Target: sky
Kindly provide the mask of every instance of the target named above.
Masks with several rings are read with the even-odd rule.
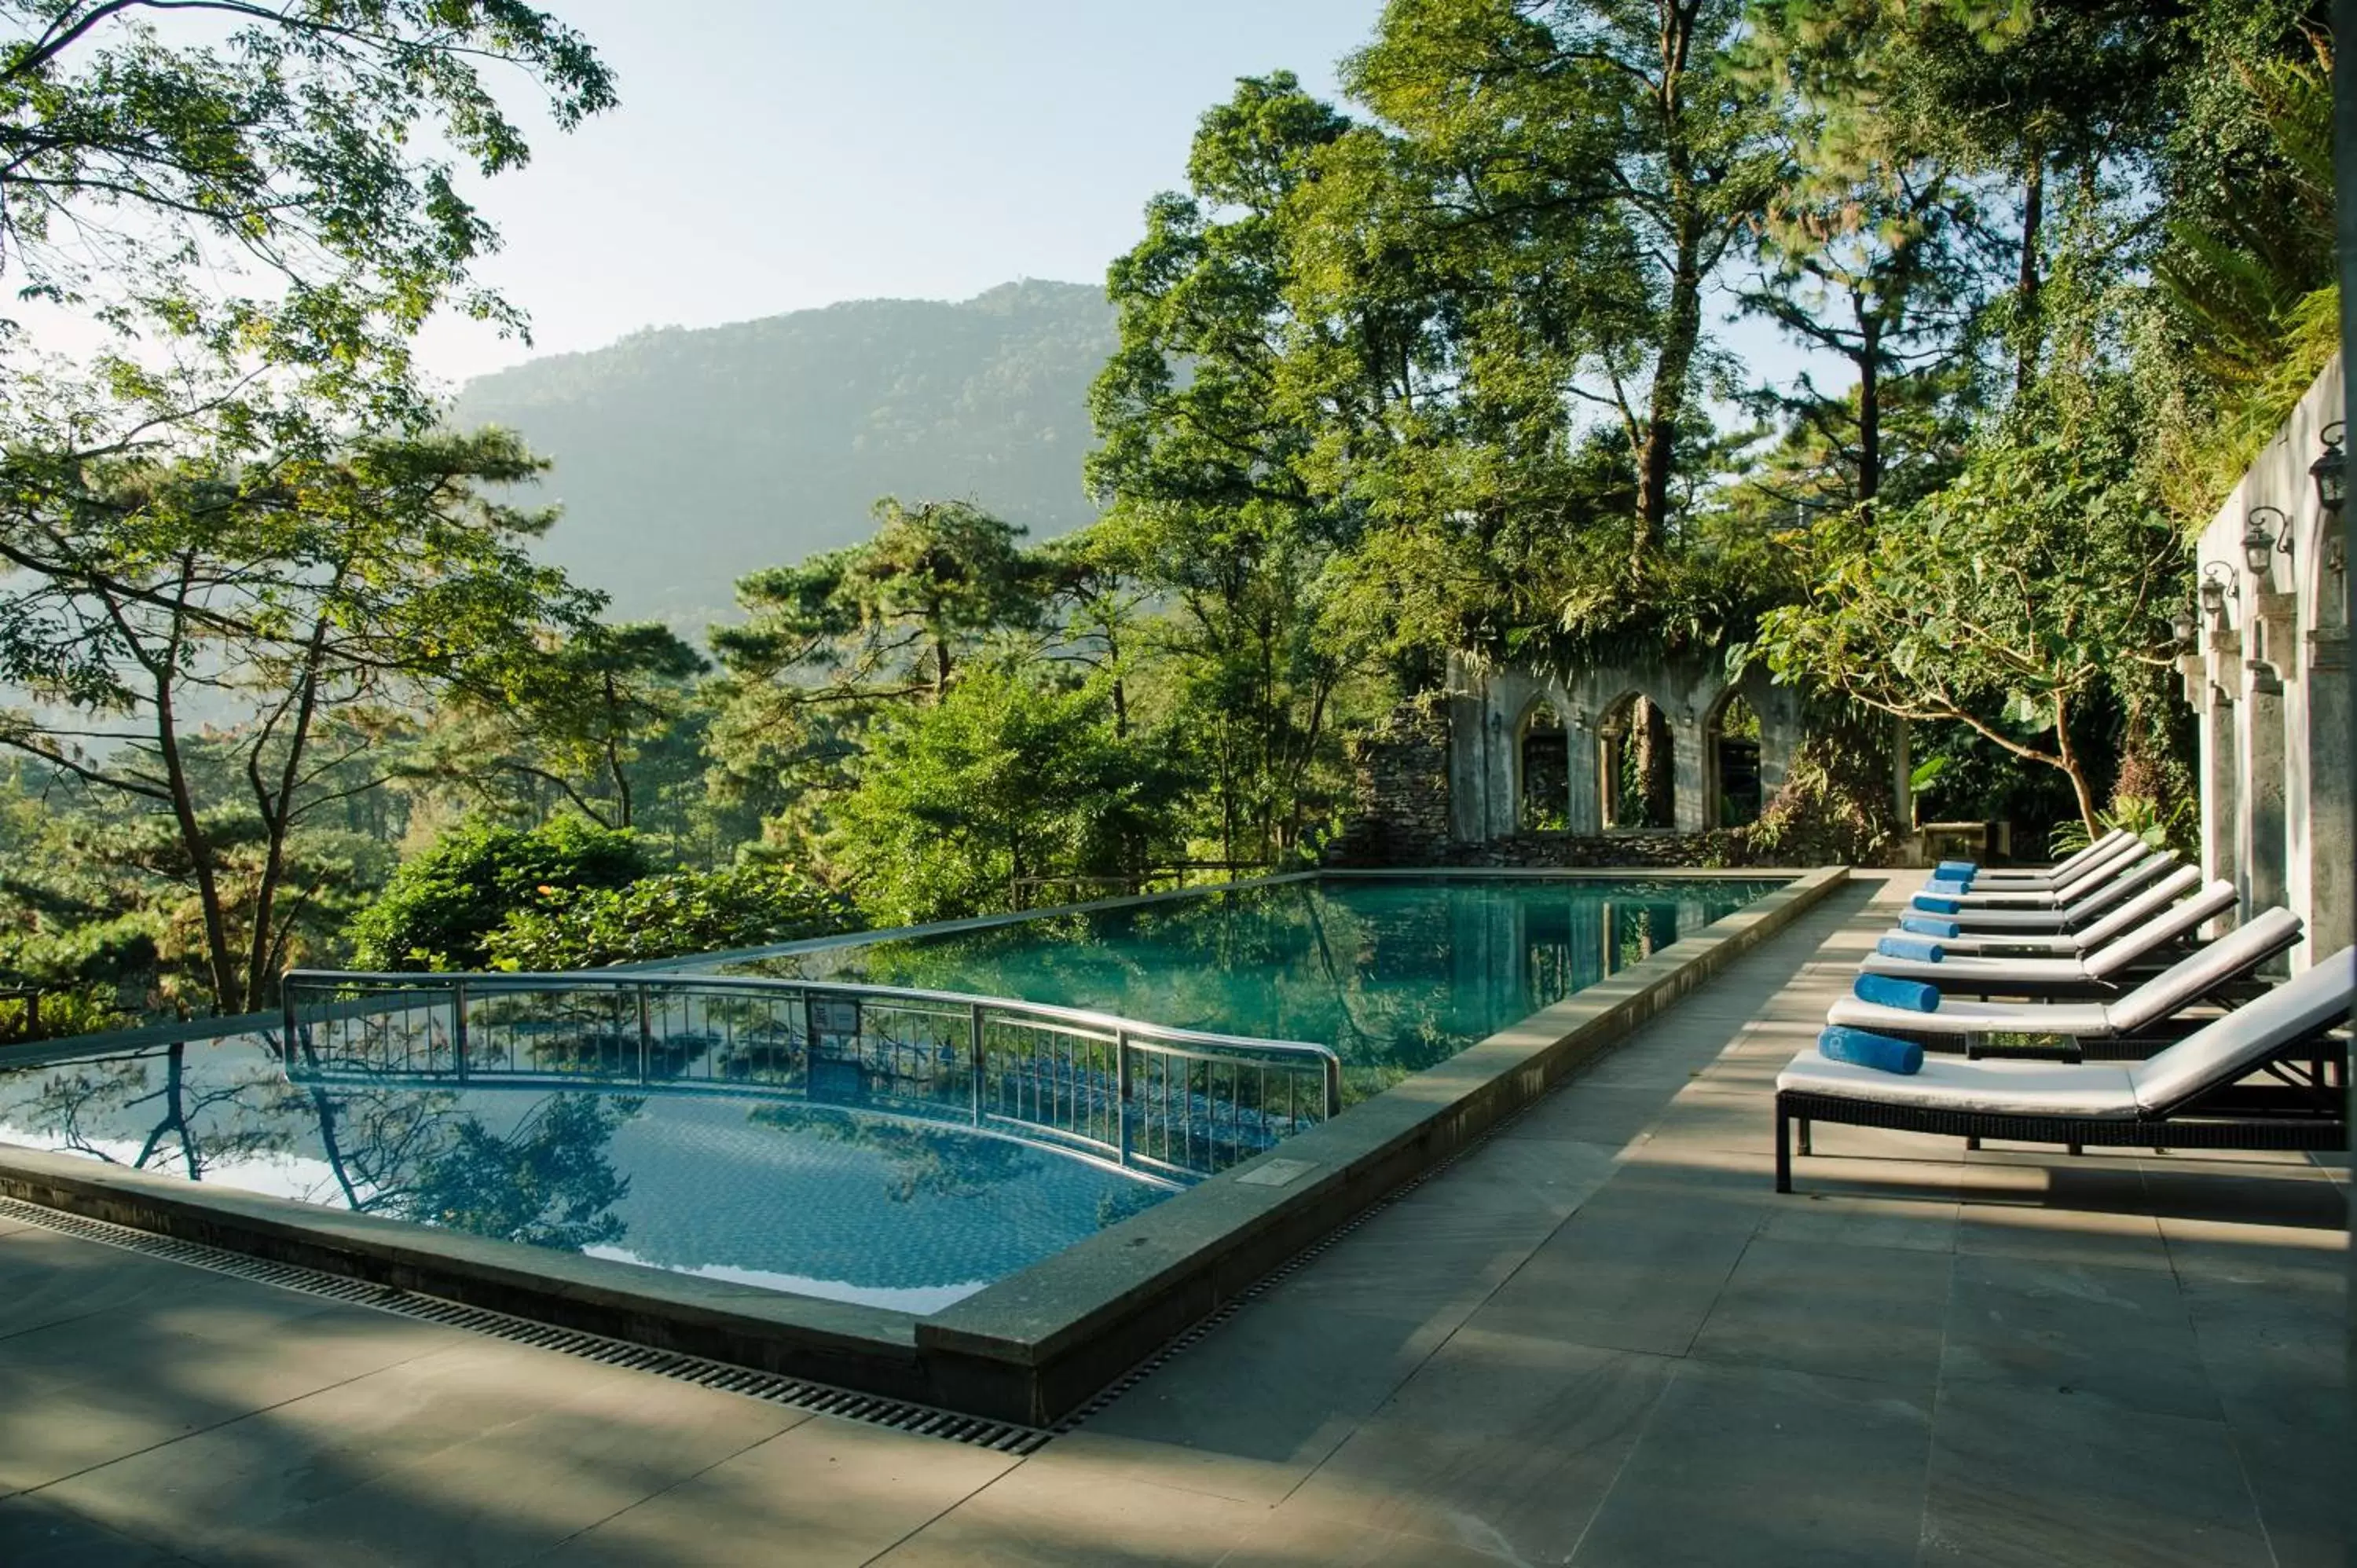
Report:
[[[532,166],[473,188],[506,244],[480,273],[533,317],[530,349],[462,320],[435,324],[419,348],[428,371],[453,382],[537,354],[594,349],[646,326],[709,326],[865,297],[964,298],[1017,277],[1100,283],[1109,260],[1136,242],[1147,198],[1179,184],[1195,121],[1243,76],[1291,69],[1315,91],[1333,93],[1336,61],[1372,35],[1383,0],[1189,0],[1185,5],[1102,0],[703,0],[674,7],[631,0],[543,0],[591,40],[618,75],[621,106],[564,136],[535,117]]]

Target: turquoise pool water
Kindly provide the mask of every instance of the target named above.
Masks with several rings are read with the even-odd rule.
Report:
[[[1344,1059],[1346,1101],[1366,1097],[1783,886],[1767,879],[1614,880],[1532,877],[1329,876],[1028,920],[975,930],[818,949],[742,966],[761,972],[958,991],[1091,1008],[1167,1026],[1330,1045]]]

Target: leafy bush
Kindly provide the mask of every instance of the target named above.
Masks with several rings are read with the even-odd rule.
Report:
[[[548,897],[535,907],[515,909],[484,944],[492,965],[507,971],[545,972],[581,969],[787,941],[847,929],[851,916],[846,903],[790,869],[755,864],[713,872],[681,871],[645,878],[619,888],[587,888]]]
[[[640,841],[630,832],[608,830],[578,818],[564,815],[528,832],[478,822],[460,826],[393,874],[378,900],[353,921],[354,963],[366,970],[479,969],[488,959],[485,939],[517,911],[582,890],[622,887],[652,871]]]
[[[1876,865],[1898,832],[1887,766],[1870,746],[1835,728],[1811,737],[1799,748],[1782,785],[1754,822],[1724,835],[1723,865]]]

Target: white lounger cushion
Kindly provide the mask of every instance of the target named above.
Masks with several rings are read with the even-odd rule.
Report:
[[[2262,996],[2129,1069],[2139,1105],[2147,1112],[2162,1112],[2204,1090],[2241,1079],[2275,1050],[2348,1015],[2357,986],[2357,950],[2345,948]]]
[[[2179,865],[2161,880],[2080,931],[2062,933],[1965,931],[1956,938],[1933,938],[1953,955],[1975,953],[1988,947],[2038,950],[2038,956],[2070,956],[2093,950],[2167,908],[2201,883],[2199,867]],[[1890,934],[1920,940],[1920,935],[1894,927]]]
[[[2008,1062],[1928,1057],[1919,1075],[1890,1074],[1828,1059],[1812,1050],[1799,1054],[1779,1075],[1777,1088],[1882,1103],[2001,1114],[2121,1119],[2164,1113],[2201,1092],[2241,1079],[2279,1047],[2346,1016],[2357,990],[2357,952],[2344,949],[2244,1008],[2229,1014],[2143,1062],[2130,1065]]]
[[[2123,874],[2108,879],[2085,897],[2061,908],[2041,909],[1966,908],[1946,918],[1957,920],[1967,933],[2021,929],[2047,935],[2084,926],[2166,875],[2178,864],[2173,852],[2158,851],[2134,863]]]
[[[1936,962],[1891,957],[1878,952],[1867,955],[1862,965],[1867,972],[1935,983],[1950,983],[1962,986],[1973,982],[2098,983],[2118,973],[2233,907],[2238,898],[2233,883],[2220,879],[2194,899],[2174,906],[2093,952],[2080,956],[1950,957]]]
[[[1975,886],[1987,885],[1992,891],[2017,885],[2048,889],[2068,881],[2100,855],[2132,835],[2126,829],[2113,829],[2079,851],[2049,867],[2007,867],[1981,868],[1974,876]]]
[[[1778,1075],[1777,1089],[1892,1104],[1977,1112],[2131,1119],[2139,1108],[2128,1070],[2118,1065],[1987,1061],[1952,1057],[1927,1057],[1919,1074],[1899,1075],[1829,1059],[1813,1050],[1799,1055]]]
[[[1828,1008],[1827,1024],[1891,1034],[1962,1037],[1989,1034],[2052,1034],[2081,1037],[2103,1037],[2116,1032],[2104,1003],[2044,1004],[1992,1002],[1943,998],[1936,1011],[1927,1013],[1867,1002],[1853,996],[1844,996]]]
[[[2176,1015],[2218,986],[2296,941],[2302,926],[2298,917],[2279,907],[2262,911],[2233,932],[2200,949],[2107,1005],[2115,1030],[2131,1034]]]
[[[1954,899],[1965,911],[1996,908],[2030,909],[2059,909],[2088,897],[2153,854],[2139,842],[2131,840],[2108,850],[2103,858],[2070,880],[2045,890],[1977,889],[1959,895],[1936,895]]]
[[[2175,1015],[2217,986],[2297,940],[2301,922],[2287,911],[2276,908],[2261,913],[2238,929],[2205,946],[2130,992],[2108,1003],[2039,1004],[1943,999],[1937,1011],[1926,1013],[1867,1003],[1852,996],[1840,999],[1827,1012],[1828,1024],[1919,1036],[1959,1037],[1993,1033],[2099,1037],[2133,1033]]]

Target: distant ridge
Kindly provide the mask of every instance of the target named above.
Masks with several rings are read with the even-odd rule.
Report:
[[[1077,528],[1095,515],[1082,490],[1082,462],[1092,444],[1085,391],[1115,346],[1113,310],[1094,286],[1024,280],[961,302],[869,299],[709,328],[642,330],[601,349],[542,358],[468,382],[453,404],[456,424],[506,425],[555,465],[541,494],[564,505],[564,516],[538,553],[614,597],[617,617],[663,618],[686,630],[731,617],[736,577],[866,537],[874,499],[972,498],[1043,539]]]

